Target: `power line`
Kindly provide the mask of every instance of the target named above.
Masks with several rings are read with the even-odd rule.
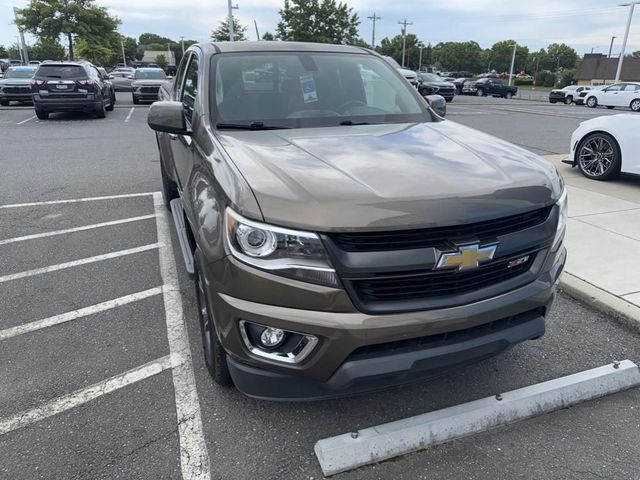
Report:
[[[412,22],[408,22],[406,18],[405,17],[404,21],[398,21],[398,24],[402,25],[402,42],[403,40],[402,47],[402,66],[404,69],[405,65],[405,61],[406,39],[406,27],[409,25],[413,25],[413,23]]]

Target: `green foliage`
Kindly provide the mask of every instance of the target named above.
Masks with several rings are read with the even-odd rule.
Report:
[[[0,58],[7,58],[9,55],[7,50],[4,46],[0,45]]]
[[[559,83],[562,88],[566,86],[571,85],[575,83],[575,76],[576,70],[574,69],[566,69],[561,73]]]
[[[211,36],[212,40],[217,42],[224,41],[229,41],[230,39],[228,28],[228,21],[229,20],[225,19],[220,21],[218,28],[212,32]],[[243,26],[235,16],[232,18],[234,33],[234,41],[246,41],[247,26]]]
[[[155,62],[158,66],[160,68],[165,69],[167,65],[167,60],[165,55],[164,54],[160,54],[155,57]]]
[[[140,35],[138,39],[139,43],[143,45],[147,45],[155,43],[156,44],[161,44],[166,46],[167,43],[175,43],[171,38],[165,37],[152,33],[147,32]]]
[[[482,55],[483,51],[478,43],[473,41],[466,42],[449,42],[437,44],[433,50],[434,55],[440,68],[449,71],[469,71],[475,73],[482,72],[484,68],[484,64]]]
[[[405,63],[406,68],[414,70],[418,70],[419,64],[420,48],[424,44],[413,34],[406,34]],[[393,58],[402,66],[402,35],[398,35],[390,39],[386,37],[382,39],[377,49],[380,54],[389,56]],[[428,65],[428,61],[425,61],[424,52],[424,47],[423,50],[423,65]]]
[[[69,55],[72,60],[74,56],[74,37],[89,43],[97,41],[115,32],[120,22],[117,18],[110,16],[105,8],[96,5],[94,0],[30,0],[29,6],[19,10],[19,17],[15,22],[40,39],[57,39],[61,35],[65,35],[69,43]],[[102,48],[109,48],[101,44]]]
[[[534,80],[532,79],[527,79],[515,78],[514,81],[514,85],[517,86],[533,86],[534,84]]]
[[[358,41],[358,26],[360,22],[357,14],[345,3],[338,3],[334,0],[285,0],[284,8],[280,10],[281,21],[277,24],[277,34],[280,39],[290,41],[302,41],[324,43],[347,44],[353,44]]]
[[[349,44],[350,45],[366,48],[370,49],[371,47],[365,40],[361,38],[357,38],[356,40]]]
[[[545,68],[552,70],[559,68],[567,68],[571,69],[576,67],[579,57],[575,50],[563,43],[560,44],[554,43],[548,46],[547,51],[547,61]]]
[[[66,52],[63,46],[59,43],[57,39],[40,39],[37,43],[30,47],[28,47],[28,52],[30,60],[38,60],[42,61],[47,60],[63,60],[66,56]]]
[[[17,43],[15,43],[7,48],[6,50],[7,54],[6,57],[10,59],[21,59],[20,51],[19,47]]]
[[[119,63],[122,59],[121,55],[122,45],[124,45],[124,49],[127,62],[127,64],[135,60],[140,60],[142,57],[141,53],[138,50],[138,45],[137,40],[133,37],[121,36],[122,44],[120,50],[117,55],[118,59],[115,63]]]
[[[547,71],[542,71],[538,73],[535,79],[535,86],[551,87],[555,86],[556,80],[556,76],[553,72]]]
[[[275,36],[270,32],[265,32],[262,37],[262,40],[269,41],[273,41],[275,40]]]
[[[488,70],[494,70],[501,73],[504,72],[509,72],[513,51],[514,40],[504,40],[494,44],[488,52],[486,58]],[[529,55],[529,51],[528,47],[518,45],[516,48],[516,54],[514,66],[514,73],[525,69]]]

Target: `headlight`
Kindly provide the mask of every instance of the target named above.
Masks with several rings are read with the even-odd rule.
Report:
[[[319,238],[315,233],[297,231],[269,225],[246,219],[235,212],[230,208],[226,208],[226,224],[227,242],[234,257],[248,264],[273,273],[303,281],[335,287],[340,285],[336,274],[330,263],[326,251]]]
[[[568,216],[568,203],[566,187],[564,187],[562,194],[556,203],[558,205],[559,211],[558,221],[557,228],[553,244],[552,251],[556,251],[562,241],[563,240],[566,228]]]

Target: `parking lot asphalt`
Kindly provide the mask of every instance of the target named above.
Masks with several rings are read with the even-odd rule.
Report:
[[[118,94],[119,107],[102,121],[81,115],[60,114],[47,121],[37,121],[29,107],[0,109],[0,131],[3,138],[0,184],[0,479],[173,479],[186,478],[243,479],[318,479],[323,477],[312,449],[318,439],[423,413],[587,369],[624,358],[640,361],[639,335],[563,295],[559,295],[543,338],[523,344],[498,357],[458,371],[431,383],[377,394],[317,403],[272,403],[253,400],[213,384],[204,367],[192,284],[182,264],[173,228],[167,236],[153,195],[161,186],[154,135],[145,124],[146,107],[125,106],[128,94]],[[335,477],[339,479],[568,479],[607,478],[637,480],[640,469],[640,391],[635,389]],[[513,100],[458,97],[448,106],[450,119],[518,143],[538,153],[566,153],[570,131],[586,117],[613,112],[572,106],[541,105]],[[185,319],[192,359],[176,348],[175,328],[167,328],[174,315]],[[166,273],[175,257],[177,278]],[[195,464],[184,452],[205,455]],[[195,374],[195,387],[189,387],[189,368]]]

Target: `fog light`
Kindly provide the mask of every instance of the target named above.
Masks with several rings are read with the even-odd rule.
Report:
[[[285,337],[285,333],[283,330],[276,328],[269,327],[264,330],[260,336],[260,341],[263,346],[269,348],[274,348],[278,346],[283,342]]]

